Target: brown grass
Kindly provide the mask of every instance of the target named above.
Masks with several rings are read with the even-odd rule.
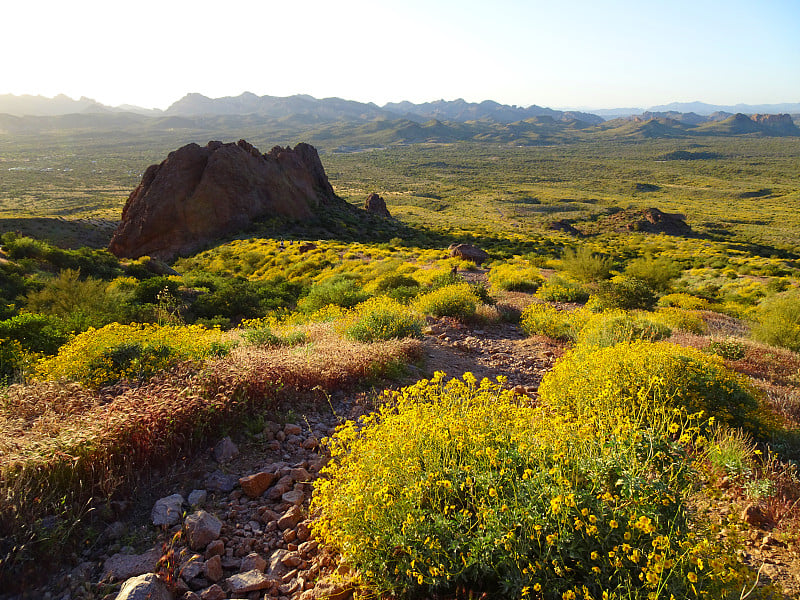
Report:
[[[74,529],[76,519],[90,506],[97,506],[113,498],[114,494],[130,488],[146,470],[158,467],[255,411],[265,410],[299,393],[317,389],[328,392],[351,387],[364,380],[391,373],[397,365],[418,359],[421,346],[416,339],[367,344],[341,339],[328,324],[309,330],[310,344],[292,348],[239,347],[226,357],[210,362],[200,371],[188,364],[136,386],[125,382],[94,393],[75,383],[51,382],[12,386],[0,401],[0,583],[7,572],[49,551]],[[41,517],[52,515],[66,527],[41,528]]]

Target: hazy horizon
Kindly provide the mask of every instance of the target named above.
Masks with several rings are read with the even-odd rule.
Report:
[[[0,42],[5,61],[0,94],[87,97],[109,106],[130,105],[163,109],[192,91],[215,99],[248,91],[257,95],[335,97],[378,104],[407,100],[415,103],[461,98],[471,102],[491,100],[510,105],[576,109],[644,108],[676,102],[701,102],[718,105],[791,103],[800,100],[800,4],[791,0],[742,1],[676,0],[668,4],[613,0],[601,4],[587,0],[541,1],[498,0],[490,5],[472,0],[409,1],[403,2],[344,0],[337,3],[309,0],[302,5],[244,0],[225,12],[209,0],[159,2],[144,0],[134,4],[78,0],[70,4],[46,0],[35,3],[11,2],[4,16],[10,26]]]

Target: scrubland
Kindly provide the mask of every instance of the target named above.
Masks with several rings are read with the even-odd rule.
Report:
[[[798,150],[791,139],[704,138],[701,143],[717,157],[690,162],[661,158],[686,146],[686,140],[589,143],[523,148],[485,144],[419,145],[348,155],[322,155],[335,190],[354,204],[373,190],[382,193],[396,221],[341,210],[308,223],[271,221],[171,265],[179,275],[159,275],[150,259],[120,262],[101,249],[62,249],[72,227],[102,227],[86,219],[114,219],[143,166],[160,158],[155,148],[109,152],[103,177],[86,167],[45,184],[26,171],[11,183],[4,176],[0,308],[0,473],[0,572],[23,572],[53,548],[91,535],[92,520],[114,499],[131,494],[140,477],[232,428],[241,428],[303,395],[322,403],[334,390],[374,386],[376,411],[358,423],[346,423],[327,443],[332,459],[315,491],[316,536],[338,555],[363,596],[389,594],[404,597],[603,598],[781,597],[779,589],[800,590],[796,582],[764,580],[742,551],[755,524],[741,513],[746,507],[790,555],[798,550],[800,487],[794,462],[800,457],[800,278]],[[444,317],[478,328],[500,321],[517,325],[528,335],[558,339],[569,347],[532,396],[509,388],[503,374],[480,382],[468,373],[438,373],[403,388],[394,383],[410,363],[425,368],[421,345],[429,324]],[[607,218],[645,207],[684,213],[694,233],[684,237],[620,230]],[[476,243],[491,254],[483,268],[449,255],[446,246],[455,241]],[[565,218],[583,234],[571,236],[549,228]],[[4,161],[42,160],[21,153]]]

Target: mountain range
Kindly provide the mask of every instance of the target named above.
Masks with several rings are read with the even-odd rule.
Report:
[[[379,105],[334,98],[317,99],[306,94],[286,97],[260,96],[250,93],[214,99],[196,93],[188,94],[163,111],[129,106],[109,107],[85,97],[75,100],[62,95],[55,97],[0,95],[0,134],[39,134],[55,131],[115,131],[141,135],[174,131],[194,132],[201,137],[212,134],[226,136],[238,131],[250,136],[254,130],[269,131],[288,141],[300,138],[330,149],[424,142],[483,141],[529,145],[556,143],[588,136],[631,139],[644,138],[678,138],[696,135],[733,135],[800,136],[800,130],[787,112],[795,112],[800,124],[800,104],[762,105],[724,107],[699,103],[673,103],[632,114],[620,109],[625,114],[616,116],[605,110],[603,115],[580,111],[563,111],[534,105],[526,107],[501,104],[490,100],[473,104],[462,99],[415,104],[408,101]],[[764,114],[767,107],[783,109],[781,114]]]

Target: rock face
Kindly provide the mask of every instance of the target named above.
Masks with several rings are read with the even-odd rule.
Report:
[[[377,214],[384,217],[391,218],[391,214],[389,212],[384,199],[376,193],[372,193],[366,198],[365,205],[366,212]]]
[[[170,153],[162,163],[150,166],[145,172],[139,185],[131,194],[123,210],[121,222],[110,241],[109,250],[119,257],[136,258],[146,255],[166,260],[195,251],[214,239],[246,227],[255,220],[272,216],[282,216],[301,219],[310,217],[324,205],[346,205],[335,194],[327,178],[315,148],[305,143],[298,144],[294,149],[277,146],[264,155],[243,139],[236,143],[209,142],[205,147],[192,143]]]

